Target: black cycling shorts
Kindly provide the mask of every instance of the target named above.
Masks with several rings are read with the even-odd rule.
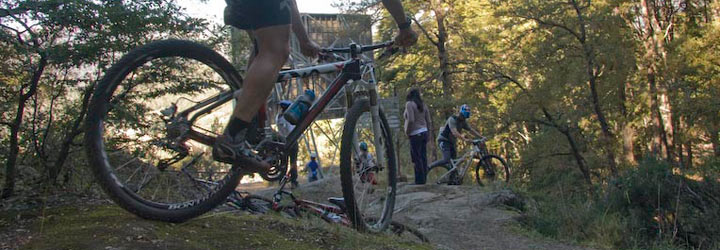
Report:
[[[224,20],[227,25],[231,25],[239,29],[248,30],[255,30],[266,27],[281,25],[287,25],[291,23],[290,15],[291,8],[289,0],[226,0],[227,6],[224,12]]]

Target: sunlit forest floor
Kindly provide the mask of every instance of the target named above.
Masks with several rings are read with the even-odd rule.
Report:
[[[441,249],[584,249],[533,235],[519,226],[522,210],[533,209],[514,193],[498,185],[480,187],[471,185],[457,186],[415,185],[399,183],[394,220],[416,228],[430,239],[431,244],[420,244],[388,235],[376,235],[360,234],[349,228],[326,223],[316,218],[290,219],[275,214],[265,215],[252,215],[223,206],[210,213],[185,223],[177,224],[158,222],[141,219],[123,210],[104,199],[91,199],[75,197],[63,197],[60,205],[38,208],[5,211],[0,214],[0,249],[148,249],[153,248],[176,249]],[[329,194],[322,192],[337,184],[338,178],[330,174],[327,178],[311,183],[303,183],[294,192],[304,198],[321,201]],[[240,189],[253,189],[255,193],[267,196],[274,188],[263,185],[241,185]]]
[[[433,249],[428,245],[399,241],[390,236],[359,234],[349,228],[328,224],[320,221],[294,220],[275,215],[258,216],[232,212],[214,212],[182,224],[163,223],[141,219],[114,205],[105,203],[92,205],[78,204],[47,209],[7,213],[1,214],[2,227],[0,234],[0,249],[186,249],[354,249],[361,245],[365,249]]]

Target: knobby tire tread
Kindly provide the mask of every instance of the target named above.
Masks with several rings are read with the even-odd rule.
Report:
[[[508,183],[511,177],[511,174],[510,169],[505,160],[501,157],[497,155],[492,154],[488,154],[481,158],[476,165],[475,169],[476,181],[478,185],[483,186],[483,185],[480,174],[479,169],[483,168],[482,163],[487,159],[495,158],[495,159],[499,160],[499,162],[503,165],[500,167],[504,168],[504,173],[506,173],[506,176],[501,177],[503,182]],[[498,170],[496,169],[495,171],[497,176],[497,174]],[[496,176],[496,178],[500,178],[498,177]]]
[[[341,182],[344,199],[347,206],[346,214],[352,223],[354,228],[361,232],[367,232],[369,231],[355,203],[353,182],[352,159],[353,139],[357,123],[362,114],[370,111],[370,105],[369,100],[365,99],[356,100],[346,115],[341,142],[340,156],[341,160],[340,164]],[[380,121],[386,142],[386,152],[391,152],[385,156],[389,159],[387,168],[391,175],[389,186],[392,190],[387,199],[392,199],[389,209],[390,213],[386,217],[377,231],[383,231],[388,228],[392,219],[392,212],[394,208],[394,203],[396,188],[396,172],[397,162],[395,158],[394,149],[388,123],[383,111],[380,109],[379,115],[381,120]]]
[[[85,139],[86,151],[92,171],[104,191],[117,205],[138,216],[146,219],[178,223],[183,222],[203,214],[223,203],[238,184],[242,176],[236,169],[231,170],[223,180],[224,185],[196,204],[183,208],[172,210],[155,207],[143,203],[125,192],[113,179],[104,153],[102,129],[100,126],[109,109],[109,102],[115,90],[130,70],[134,69],[155,58],[162,57],[182,57],[198,60],[206,64],[211,63],[212,68],[221,75],[231,88],[236,89],[242,84],[242,79],[232,65],[222,56],[213,50],[195,42],[182,40],[164,40],[150,43],[144,46],[134,49],[124,56],[107,71],[95,90],[89,108],[88,116],[85,125],[86,134]]]

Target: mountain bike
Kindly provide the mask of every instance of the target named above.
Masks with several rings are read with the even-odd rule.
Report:
[[[508,183],[511,175],[510,169],[506,162],[502,157],[489,153],[486,146],[487,137],[482,137],[479,139],[473,140],[471,149],[463,155],[456,159],[451,159],[450,166],[444,165],[435,166],[429,169],[427,177],[428,181],[438,184],[460,185],[467,181],[473,180],[465,180],[473,177],[467,174],[473,162],[478,160],[474,168],[476,182],[482,186],[483,184],[482,180],[483,176],[493,180],[498,178],[503,182]]]
[[[277,192],[272,199],[244,192],[234,192],[228,197],[227,202],[229,206],[255,214],[266,214],[273,211],[281,213],[285,216],[292,218],[298,218],[310,215],[315,216],[329,223],[337,224],[345,226],[352,226],[351,221],[345,213],[346,206],[343,198],[330,197],[328,200],[333,205],[324,204],[297,198],[292,192],[286,191],[281,189],[281,191]],[[429,243],[429,239],[423,234],[417,230],[404,224],[395,221],[391,221],[389,227],[389,231],[401,238]],[[291,198],[292,203],[285,205],[281,205],[281,198],[287,196]],[[365,220],[375,221],[377,218],[365,218]]]
[[[214,161],[210,153],[216,137],[220,135],[233,109],[233,99],[242,89],[242,78],[236,69],[223,57],[213,50],[195,42],[180,40],[165,40],[151,43],[132,50],[109,68],[95,90],[90,102],[88,116],[85,123],[85,143],[90,165],[99,184],[116,204],[142,218],[172,222],[182,222],[200,215],[223,203],[236,188],[245,173],[241,167]],[[366,46],[352,44],[348,47],[324,49],[327,54],[349,54],[348,60],[280,72],[277,81],[281,82],[296,77],[335,73],[336,77],[324,93],[311,107],[308,113],[286,138],[278,135],[266,125],[268,109],[265,104],[258,112],[247,135],[248,143],[262,158],[273,166],[272,170],[262,175],[264,179],[275,180],[282,178],[287,169],[288,150],[334,98],[344,89],[349,110],[345,116],[340,153],[340,182],[348,219],[357,230],[382,231],[390,225],[396,192],[396,160],[388,122],[378,103],[378,96],[372,60],[361,59],[361,54],[384,48],[393,54],[392,41]],[[384,168],[376,177],[378,183],[369,186],[352,169],[359,141],[367,141],[371,153]],[[205,180],[216,183],[211,189],[196,180]],[[359,123],[361,116],[369,119],[369,126]],[[364,220],[363,217],[372,217],[378,220]]]

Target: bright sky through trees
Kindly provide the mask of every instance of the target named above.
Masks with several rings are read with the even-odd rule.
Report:
[[[205,17],[215,21],[215,22],[222,23],[222,14],[223,10],[226,5],[225,0],[208,0],[204,3],[199,0],[179,0],[178,3],[185,8],[190,15],[198,17]],[[334,0],[295,0],[297,1],[300,12],[309,13],[336,13],[340,11],[331,6]]]

